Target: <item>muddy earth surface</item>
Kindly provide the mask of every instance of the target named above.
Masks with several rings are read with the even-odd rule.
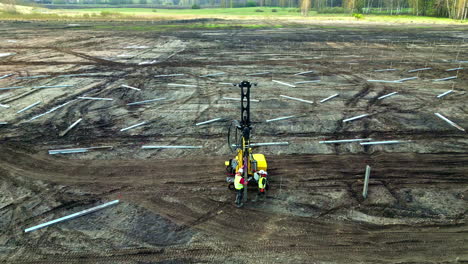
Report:
[[[468,263],[468,136],[462,129],[468,129],[468,48],[466,27],[422,25],[404,26],[328,25],[289,24],[251,29],[240,26],[203,28],[203,24],[232,23],[227,21],[197,20],[198,28],[189,27],[190,21],[156,22],[82,22],[78,25],[65,22],[0,22],[0,208],[0,262],[5,263]],[[249,200],[243,209],[233,206],[235,194],[226,187],[224,161],[234,156],[227,143],[227,130],[232,120],[240,118],[240,102],[225,98],[240,98],[239,89],[231,84],[243,80],[258,83],[252,89],[251,116],[253,129],[252,142],[286,142],[290,145],[258,147],[254,151],[266,154],[271,187],[264,201],[255,201],[255,188],[249,189]],[[28,233],[23,229],[117,199],[119,204],[85,216]],[[340,139],[398,140],[397,144],[361,145],[357,142],[342,144],[321,144],[320,141]],[[83,153],[49,155],[48,150],[92,147]],[[143,145],[201,146],[195,149],[142,149]],[[366,164],[372,167],[367,198],[362,196]],[[458,125],[459,130],[434,114],[438,112]],[[347,123],[342,120],[364,114],[368,116]],[[204,126],[195,124],[216,118],[222,119]],[[293,118],[269,122],[265,121],[286,116]],[[155,100],[144,104],[127,105],[144,100]],[[335,94],[339,95],[325,102],[320,101]],[[68,127],[80,119],[79,123],[67,132]],[[454,91],[442,97],[436,97],[449,90]],[[306,102],[289,99],[284,96],[302,99]],[[139,127],[124,129],[142,123]]]

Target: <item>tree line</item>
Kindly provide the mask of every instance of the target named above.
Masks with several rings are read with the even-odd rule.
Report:
[[[226,8],[249,7],[282,7],[297,8],[305,16],[309,15],[309,11],[313,10],[319,13],[346,13],[369,14],[384,14],[391,15],[412,14],[418,16],[448,17],[453,19],[466,20],[468,16],[468,0],[30,0],[41,3],[66,4],[84,4],[137,5],[151,5],[184,8],[197,7],[217,7]],[[14,1],[16,0],[0,0],[0,2]]]
[[[346,10],[363,14],[370,13],[384,13],[392,15],[395,14],[412,14],[418,16],[425,16],[446,17],[463,20],[468,18],[468,0],[342,0],[342,7]],[[303,0],[301,7],[309,5],[313,8],[319,9],[328,7],[332,4],[333,0]],[[305,4],[304,2],[311,2]]]

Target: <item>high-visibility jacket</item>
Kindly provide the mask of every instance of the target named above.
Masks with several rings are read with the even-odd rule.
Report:
[[[240,190],[244,188],[243,182],[244,184],[244,179],[240,174],[236,174],[235,177],[234,182],[234,186],[236,190]]]
[[[266,186],[266,182],[267,182],[265,177],[260,177],[259,181],[258,182],[258,188],[259,188],[261,192],[263,192]]]

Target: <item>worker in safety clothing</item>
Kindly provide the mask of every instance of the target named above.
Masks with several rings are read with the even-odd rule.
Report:
[[[240,168],[235,175],[234,182],[234,186],[236,190],[237,194],[236,195],[236,206],[239,207],[243,206],[243,204],[242,199],[243,201],[244,186],[248,184],[248,181],[246,180],[242,177],[243,170],[244,169]]]
[[[258,189],[257,198],[264,199],[265,199],[266,192],[267,178],[267,172],[263,170],[261,170],[257,173],[259,174],[258,183]]]

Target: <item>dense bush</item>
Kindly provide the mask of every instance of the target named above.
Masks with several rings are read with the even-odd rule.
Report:
[[[250,0],[251,1],[247,1],[246,6],[247,7],[256,7],[257,5],[258,4],[254,1]]]
[[[278,10],[277,9],[273,9],[270,11],[274,12],[278,12]]]
[[[193,9],[199,9],[202,7],[198,6],[200,5],[194,4],[190,7]]]
[[[121,14],[117,12],[105,11],[101,11],[100,14],[101,17],[114,17],[121,16]]]
[[[364,18],[363,14],[355,13],[353,13],[352,16],[359,20],[360,19]]]
[[[260,9],[256,9],[255,12],[264,12],[264,10]]]

